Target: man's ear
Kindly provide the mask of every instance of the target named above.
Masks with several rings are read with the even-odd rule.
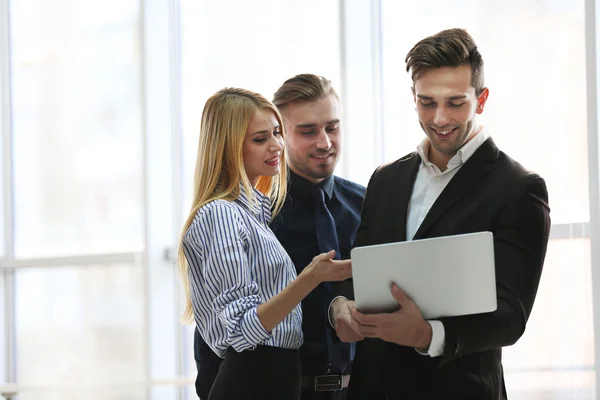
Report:
[[[484,111],[484,107],[487,101],[489,94],[489,89],[485,86],[477,99],[477,108],[476,110],[477,114],[480,114]]]

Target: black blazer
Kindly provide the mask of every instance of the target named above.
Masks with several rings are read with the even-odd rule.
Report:
[[[451,394],[463,399],[507,399],[501,362],[501,348],[515,343],[523,333],[535,299],[546,251],[550,228],[550,222],[547,189],[544,180],[536,174],[530,172],[498,149],[490,137],[476,151],[454,176],[435,202],[413,238],[419,239],[490,230],[494,235],[497,296],[498,307],[496,312],[441,319],[445,330],[445,344],[443,356],[433,358],[418,354],[415,349],[375,340],[365,340],[358,343],[352,378],[350,384],[349,399],[377,399],[387,395],[389,399],[442,399]],[[378,168],[372,176],[368,185],[355,247],[402,241],[406,240],[407,209],[421,160],[417,152]],[[352,288],[348,284],[339,286],[340,294],[352,298]]]

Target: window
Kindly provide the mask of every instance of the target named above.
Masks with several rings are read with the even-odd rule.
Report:
[[[543,176],[548,186],[553,226],[569,227],[577,223],[589,223],[589,217],[584,16],[584,1],[538,0],[491,2],[468,0],[446,3],[429,0],[413,3],[401,3],[390,0],[382,0],[382,46],[384,135],[383,142],[384,162],[392,161],[414,150],[424,135],[418,123],[410,88],[412,83],[405,69],[404,57],[417,41],[441,30],[456,27],[466,28],[474,37],[485,61],[485,78],[490,94],[484,113],[480,117],[481,123],[502,150],[530,169]],[[539,292],[526,332],[517,344],[504,350],[504,365],[508,394],[511,399],[591,399],[595,395],[590,253],[589,238],[572,234],[550,241]]]
[[[15,254],[18,258],[140,250],[142,241],[141,133],[140,70],[138,26],[139,2],[133,0],[104,2],[64,0],[49,3],[41,0],[10,2],[13,151],[14,165]]]
[[[184,213],[189,210],[191,199],[191,190],[202,110],[207,99],[217,91],[225,87],[239,87],[257,92],[271,100],[275,91],[285,80],[297,74],[308,73],[322,75],[331,80],[335,88],[340,88],[340,46],[339,5],[337,1],[308,0],[300,2],[259,0],[250,2],[243,0],[226,0],[217,2],[182,0],[181,12],[182,94],[182,112],[184,140],[184,184],[186,196],[184,203]]]
[[[10,53],[0,55],[2,72],[10,70],[10,95],[2,79],[2,118],[8,117],[11,123],[1,126],[2,144],[10,137],[12,146],[3,150],[12,173],[4,176],[10,204],[2,203],[2,214],[9,217],[3,234],[11,236],[0,260],[0,302],[2,306],[2,381],[14,382],[25,387],[18,399],[49,398],[78,399],[84,397],[98,399],[144,399],[147,391],[145,272],[137,256],[143,248],[143,218],[144,214],[142,160],[143,151],[141,93],[140,2],[132,0],[102,2],[71,0],[60,0],[50,3],[38,0],[25,0],[0,3],[0,18],[8,7],[10,24],[1,24],[0,42],[10,42]],[[31,386],[48,388],[42,395],[31,390]],[[89,394],[90,387],[98,388]]]
[[[92,266],[48,267],[19,269],[15,274],[15,308],[17,379],[25,384],[54,387],[59,386],[95,384],[102,382],[119,383],[140,382],[144,380],[144,326],[143,283],[140,265],[99,265]]]

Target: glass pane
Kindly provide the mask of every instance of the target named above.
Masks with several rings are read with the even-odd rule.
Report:
[[[270,101],[276,89],[287,79],[299,73],[312,73],[322,75],[330,79],[335,87],[340,89],[340,47],[339,0],[278,1],[266,0],[229,0],[215,1],[181,0],[182,112],[184,139],[184,184],[190,186],[192,181],[202,109],[207,98],[218,90],[227,87],[242,87],[262,94]],[[191,197],[185,197],[184,206],[186,213],[191,201]]]
[[[506,371],[505,376],[507,383],[508,396],[510,400],[594,400],[595,373],[594,370],[567,370],[562,371],[558,370],[548,371]]]
[[[545,400],[592,399],[594,394],[594,340],[591,277],[590,239],[571,239],[569,240],[554,240],[550,242],[537,297],[526,331],[517,344],[504,350],[503,362],[506,372],[507,389],[511,399]]]
[[[15,294],[17,382],[23,384],[53,386],[96,384],[106,382],[145,382],[144,330],[144,297],[141,270],[139,266],[113,265],[109,266],[50,267],[16,270]]]
[[[15,249],[17,257],[27,257],[119,251],[136,251],[142,247],[142,178],[140,74],[139,0],[112,0],[100,2],[89,0],[26,0],[11,2],[11,51],[12,103],[14,135]]]
[[[584,0],[515,0],[482,2],[477,0],[400,2],[393,0],[382,0],[382,27],[385,151],[385,161],[394,160],[415,149],[424,134],[418,124],[410,88],[412,83],[405,69],[404,57],[418,40],[444,29],[455,27],[465,27],[474,37],[484,58],[486,83],[490,90],[489,100],[480,120],[502,150],[545,178],[549,189],[553,223],[584,222],[589,221],[587,154],[584,7]]]
[[[183,368],[183,375],[196,379],[195,378],[197,374],[197,370],[194,357],[194,331],[196,327],[195,323],[189,325],[185,325],[181,328],[182,334]]]

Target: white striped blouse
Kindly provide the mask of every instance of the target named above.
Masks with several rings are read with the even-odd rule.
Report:
[[[189,265],[190,289],[195,321],[203,338],[216,354],[222,357],[229,346],[237,351],[252,350],[258,345],[297,349],[303,343],[302,328],[302,313],[300,304],[270,333],[261,325],[256,312],[257,307],[284,289],[296,276],[295,266],[268,225],[271,218],[271,203],[269,198],[255,189],[254,194],[260,204],[260,210],[251,205],[241,184],[241,195],[234,201],[217,200],[209,203],[200,208],[183,239],[183,250]]]

